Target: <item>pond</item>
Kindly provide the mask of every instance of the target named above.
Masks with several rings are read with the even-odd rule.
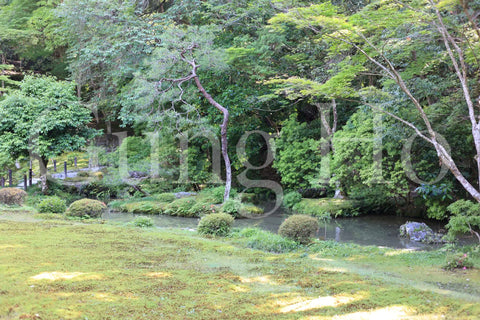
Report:
[[[431,249],[438,248],[440,245],[431,245],[410,241],[399,237],[399,227],[409,220],[421,221],[422,220],[403,217],[389,216],[379,216],[370,215],[351,218],[333,219],[325,224],[321,222],[319,231],[317,235],[320,239],[329,239],[341,242],[351,242],[362,245],[371,245],[395,248],[420,249],[426,250]],[[260,219],[236,219],[234,223],[234,227],[241,228],[252,227],[256,227],[276,233],[280,225],[288,216],[283,210],[279,209],[272,214]],[[189,218],[175,217],[163,215],[150,216],[154,220],[155,226],[163,228],[178,228],[195,229],[200,218]],[[137,215],[121,212],[109,212],[103,215],[103,219],[122,223],[126,223],[134,219]],[[436,233],[445,227],[442,223],[434,221],[425,221]],[[470,242],[474,239],[464,238],[461,242],[466,243]]]

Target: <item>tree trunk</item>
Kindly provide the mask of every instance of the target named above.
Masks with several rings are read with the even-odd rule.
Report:
[[[48,158],[39,158],[40,176],[41,183],[41,187],[42,193],[46,194],[48,190],[47,177],[47,170]]]
[[[212,105],[222,112],[223,116],[223,121],[221,127],[221,150],[224,160],[226,175],[225,189],[224,198],[225,203],[229,198],[231,187],[231,179],[232,181],[231,172],[231,165],[228,154],[228,147],[227,130],[229,118],[229,114],[228,110],[215,101],[208,92],[204,89],[197,75],[195,74],[194,80],[198,89],[208,101]]]

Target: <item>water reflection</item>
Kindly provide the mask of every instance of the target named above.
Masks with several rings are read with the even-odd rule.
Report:
[[[361,217],[337,219],[332,219],[325,224],[321,222],[317,237],[321,239],[329,239],[341,242],[351,242],[363,245],[372,245],[396,248],[421,249],[429,249],[438,248],[438,245],[431,245],[409,241],[399,237],[399,227],[411,218],[391,216],[361,216]],[[268,216],[258,219],[236,219],[234,223],[234,227],[241,228],[252,227],[256,227],[276,233],[280,225],[289,216],[281,209]],[[158,216],[151,216],[156,226],[163,228],[180,228],[195,229],[200,218],[185,218],[160,215]],[[136,215],[128,213],[110,212],[103,215],[103,219],[124,223],[132,221]],[[433,221],[425,221],[436,233],[445,226],[441,223]],[[420,221],[418,218],[413,220]]]

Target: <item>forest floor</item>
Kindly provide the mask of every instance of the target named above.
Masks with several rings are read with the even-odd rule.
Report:
[[[105,223],[86,223],[62,220],[37,220],[27,212],[2,212],[0,216],[0,319],[268,319],[464,319],[478,319],[480,315],[480,272],[476,269],[445,271],[440,267],[445,258],[442,251],[422,252],[324,242],[292,253],[274,254],[248,248],[242,240],[231,238],[205,238],[192,231],[176,229],[143,229]]]

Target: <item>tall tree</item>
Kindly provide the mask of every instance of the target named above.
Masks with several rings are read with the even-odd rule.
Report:
[[[14,159],[21,157],[34,157],[39,160],[42,191],[47,192],[47,164],[49,159],[67,151],[76,150],[86,145],[88,140],[94,137],[97,131],[86,126],[92,119],[91,111],[80,105],[75,95],[74,83],[59,81],[52,77],[39,77],[27,76],[22,82],[19,89],[6,95],[4,100],[0,101],[0,152]]]
[[[472,19],[479,8],[476,4],[465,1],[401,1],[375,1],[357,13],[350,15],[342,14],[337,7],[328,2],[304,8],[293,9],[279,15],[273,20],[291,23],[313,31],[328,45],[331,57],[343,52],[352,52],[332,70],[333,76],[322,85],[322,90],[328,90],[336,87],[339,79],[357,79],[365,70],[377,75],[380,86],[371,86],[361,89],[350,86],[351,90],[357,90],[363,103],[399,121],[404,125],[414,130],[416,134],[433,146],[441,163],[448,168],[464,189],[475,199],[480,202],[480,192],[478,188],[480,176],[480,125],[475,105],[480,97],[474,84],[477,79],[480,66],[477,59],[479,30],[476,20]],[[451,153],[441,142],[438,131],[434,127],[429,109],[436,108],[435,101],[423,101],[418,98],[419,87],[415,85],[415,81],[409,81],[414,75],[418,84],[423,76],[431,72],[434,63],[447,64],[457,77],[457,87],[448,88],[462,93],[464,106],[471,130],[470,134],[475,150],[473,157],[477,164],[476,174],[477,178],[475,182],[470,182],[459,168]],[[409,47],[409,42],[424,40],[424,46],[440,40],[444,47],[431,59],[416,59],[413,71],[411,66],[404,64],[405,55],[398,53],[397,46],[403,43]],[[412,121],[389,104],[378,104],[378,99],[392,83],[410,103],[410,115],[415,115]],[[411,50],[408,54],[417,54]]]

